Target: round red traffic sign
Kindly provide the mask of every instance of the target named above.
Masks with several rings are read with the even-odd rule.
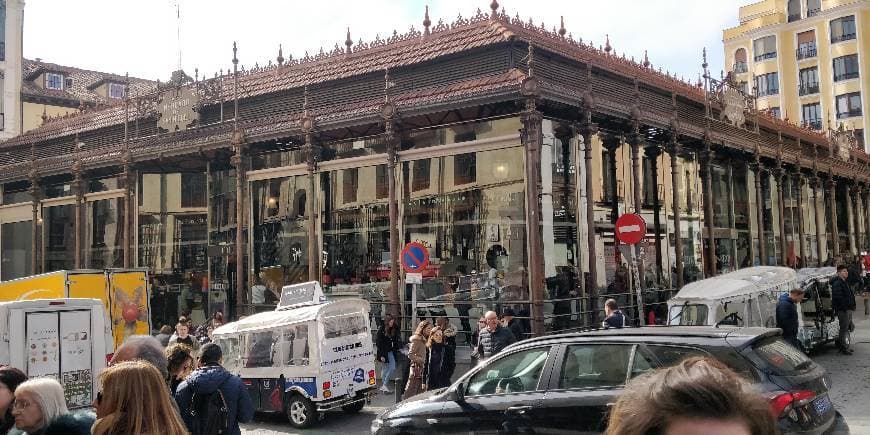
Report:
[[[416,242],[407,243],[402,251],[400,256],[402,268],[409,273],[418,273],[426,269],[429,265],[429,254],[428,249],[423,244]]]
[[[617,240],[625,244],[633,245],[638,243],[643,240],[646,234],[646,225],[642,216],[632,213],[627,213],[619,217],[615,224],[615,233]]]

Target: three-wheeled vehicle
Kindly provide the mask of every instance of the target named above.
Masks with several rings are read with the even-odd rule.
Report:
[[[668,325],[704,325],[713,326],[724,325],[776,327],[775,311],[778,297],[797,285],[795,270],[786,267],[766,266],[757,266],[743,269],[687,284],[668,302],[669,316]]]
[[[345,299],[329,302],[325,301],[319,282],[308,282],[284,287],[276,311],[259,313],[219,327],[213,333],[213,338],[223,351],[223,364],[226,369],[241,377],[257,410],[271,412],[285,412],[292,426],[299,428],[309,427],[319,420],[322,412],[339,409],[349,412],[359,412],[376,389],[375,360],[371,335],[368,324],[370,306],[367,301],[360,299]]]
[[[838,338],[839,330],[839,324],[831,306],[831,297],[830,282],[836,275],[836,267],[823,267],[819,268],[805,268],[797,270],[797,284],[804,289],[804,301],[798,306],[802,314],[799,318],[801,323],[798,335],[798,339],[808,352],[826,343],[834,341]],[[847,341],[851,341],[850,333],[846,335]]]

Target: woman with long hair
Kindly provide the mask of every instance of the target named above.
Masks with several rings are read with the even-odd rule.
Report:
[[[399,333],[399,329],[395,318],[391,314],[385,315],[383,324],[379,329],[377,333],[377,360],[383,363],[384,367],[382,375],[382,382],[381,391],[388,394],[393,392],[388,385],[392,380],[392,376],[396,368],[397,361],[396,356],[396,352],[401,348]]]
[[[139,360],[119,363],[104,370],[100,376],[102,391],[98,394],[95,404],[97,420],[93,427],[93,435],[150,435],[154,434],[169,435],[186,435],[188,431],[173,405],[162,378],[158,370],[150,364]]]
[[[658,434],[664,435],[690,433],[745,435],[769,435],[778,433],[775,420],[765,399],[753,389],[752,385],[717,360],[696,357],[687,359],[676,365],[642,375],[630,381],[612,409],[605,435],[635,435]]]
[[[445,382],[445,377],[447,369],[446,364],[446,347],[444,341],[444,331],[439,327],[433,327],[427,341],[428,355],[426,369],[426,389],[429,390],[444,387],[450,384]]]
[[[6,435],[14,425],[14,418],[12,415],[12,404],[14,400],[14,393],[17,387],[22,383],[27,380],[27,376],[20,370],[12,367],[2,367],[0,370],[0,419],[0,435]]]
[[[170,394],[174,395],[179,384],[192,372],[195,367],[195,363],[191,348],[186,345],[179,343],[175,343],[165,349],[165,354],[167,361],[168,376],[167,383],[170,389]]]
[[[432,329],[432,323],[428,320],[422,320],[417,326],[414,333],[409,340],[410,344],[408,356],[410,361],[408,381],[403,396],[403,400],[426,391],[425,384],[426,374],[424,373],[427,359],[427,351],[426,342]]]

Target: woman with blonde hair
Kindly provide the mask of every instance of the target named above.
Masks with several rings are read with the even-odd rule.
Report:
[[[425,392],[425,381],[426,377],[425,370],[427,358],[427,349],[426,342],[432,329],[432,323],[428,320],[422,320],[418,325],[414,333],[409,340],[410,344],[408,356],[410,361],[408,381],[403,396],[403,400],[418,394]]]
[[[34,378],[19,384],[15,391],[15,400],[12,406],[12,414],[15,419],[15,429],[11,430],[9,434],[50,435],[81,435],[90,434],[90,428],[94,420],[93,414],[88,412],[71,414],[67,407],[63,388],[58,381],[52,378]]]
[[[98,394],[95,404],[97,420],[93,427],[93,435],[151,435],[155,434],[168,435],[184,435],[188,432],[178,413],[173,406],[160,372],[149,363],[137,360],[119,363],[104,370],[100,376],[102,391]]]

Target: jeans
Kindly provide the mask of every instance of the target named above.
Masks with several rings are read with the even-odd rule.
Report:
[[[396,362],[395,353],[391,351],[387,353],[387,361],[383,364],[385,365],[382,377],[382,383],[385,385],[392,380],[392,375],[396,368]]]
[[[847,350],[849,347],[847,341],[850,326],[852,319],[852,312],[848,310],[838,311],[836,313],[838,319],[839,329],[838,344],[840,349]]]

